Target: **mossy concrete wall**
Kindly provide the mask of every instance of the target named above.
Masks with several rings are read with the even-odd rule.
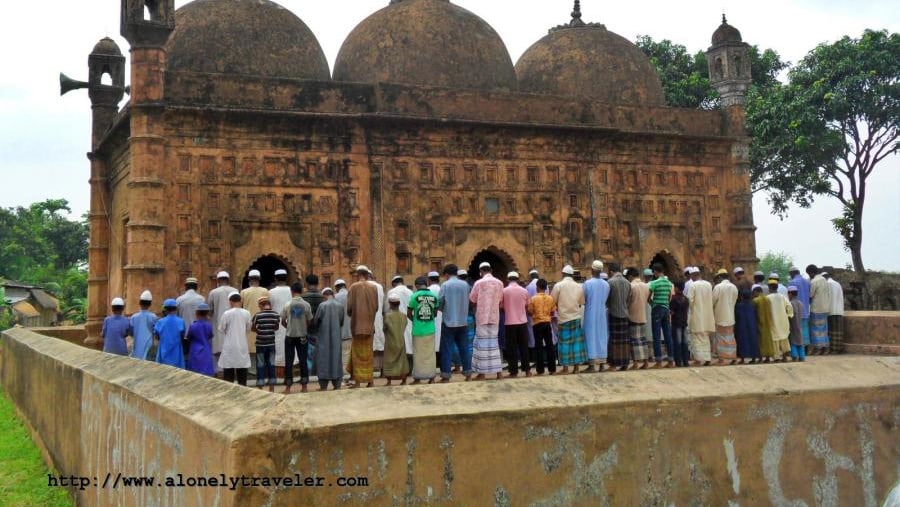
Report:
[[[105,473],[154,476],[288,476],[322,476],[324,487],[154,488],[87,488],[76,493],[81,505],[559,505],[879,505],[897,481],[900,470],[900,357],[817,358],[802,364],[685,369],[534,378],[509,381],[389,388],[284,396],[239,387],[164,366],[112,356],[18,329],[5,332],[0,349],[0,379],[60,473],[105,478]],[[367,487],[338,487],[337,477],[367,477]]]

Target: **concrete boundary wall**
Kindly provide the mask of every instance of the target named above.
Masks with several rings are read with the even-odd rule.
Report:
[[[246,487],[89,487],[75,494],[80,505],[502,505],[711,505],[878,506],[900,476],[900,357],[817,358],[804,364],[685,369],[570,376],[283,396],[235,386],[161,365],[112,356],[20,329],[6,331],[0,344],[0,380],[55,467],[61,474],[116,479],[118,475],[156,477],[199,476],[322,477],[323,487],[289,487],[259,484]],[[366,487],[338,487],[338,478],[366,478]]]

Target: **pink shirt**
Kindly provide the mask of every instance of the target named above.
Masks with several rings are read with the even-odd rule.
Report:
[[[475,315],[476,325],[499,324],[499,307],[502,300],[504,287],[501,282],[488,273],[475,283],[470,294],[470,301],[476,305],[476,310]]]
[[[526,309],[529,298],[527,290],[519,285],[515,282],[511,282],[503,291],[502,303],[505,316],[505,325],[512,325],[527,324],[527,314]]]

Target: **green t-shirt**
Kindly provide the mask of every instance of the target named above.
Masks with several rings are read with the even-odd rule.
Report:
[[[673,284],[669,281],[667,277],[664,276],[649,282],[649,289],[652,296],[652,306],[660,306],[668,308],[670,299],[673,289]]]
[[[436,331],[435,324],[435,319],[437,315],[438,301],[438,296],[429,290],[425,289],[413,293],[408,304],[408,308],[412,310],[413,319],[412,336],[421,336],[434,335]]]

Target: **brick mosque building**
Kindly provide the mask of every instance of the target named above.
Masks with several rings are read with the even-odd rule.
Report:
[[[514,64],[501,38],[482,18],[446,0],[395,0],[360,23],[344,41],[332,73],[315,35],[295,13],[267,0],[196,0],[175,11],[174,0],[122,0],[121,32],[132,48],[130,86],[125,86],[125,58],[113,40],[103,38],[89,55],[89,82],[66,81],[63,89],[87,88],[93,106],[88,333],[96,337],[110,297],[125,296],[128,312],[137,309],[137,294],[146,287],[159,296],[174,295],[186,276],[197,276],[207,291],[221,268],[238,278],[255,266],[267,277],[283,266],[294,278],[315,271],[327,286],[363,262],[383,281],[395,273],[420,274],[451,262],[474,268],[482,261],[490,261],[499,273],[534,268],[554,274],[566,262],[584,270],[595,257],[642,267],[661,260],[673,274],[685,265],[755,267],[756,258],[743,103],[750,76],[748,49],[737,30],[725,22],[715,31],[709,53],[711,79],[721,97],[718,111],[667,108],[660,81],[648,59],[635,45],[599,24],[582,22],[578,1],[568,23],[551,29]]]

